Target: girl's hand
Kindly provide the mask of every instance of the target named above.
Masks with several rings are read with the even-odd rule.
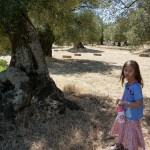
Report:
[[[120,99],[116,99],[116,103],[118,106],[118,102],[122,100]]]
[[[119,106],[123,106],[124,105],[124,101],[120,100],[119,99],[118,104]]]

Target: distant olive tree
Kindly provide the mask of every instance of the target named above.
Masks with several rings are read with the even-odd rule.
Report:
[[[130,43],[131,44],[135,46],[139,46],[144,44],[148,42],[149,41],[150,41],[150,14],[145,11],[145,9],[141,8],[140,7],[139,9],[132,11],[129,16],[129,24],[128,24],[130,29],[127,33],[127,38]]]

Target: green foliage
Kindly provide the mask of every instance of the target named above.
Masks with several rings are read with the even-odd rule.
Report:
[[[131,45],[138,46],[142,45],[150,41],[150,1],[148,0],[111,0],[113,1],[106,0],[105,3],[106,4],[105,7],[109,12],[111,19],[112,20],[113,20],[112,17],[114,17],[116,21],[117,22],[113,25],[109,25],[105,31],[104,30],[105,35],[105,39],[108,40],[109,39],[113,41],[117,41],[119,40],[121,41],[126,38],[127,40]],[[119,22],[116,18],[120,17]],[[120,18],[122,21],[122,19],[125,20],[120,22]]]
[[[80,41],[93,42],[99,38],[97,35],[99,28],[97,24],[96,17],[94,11],[92,10],[99,7],[100,0],[74,0],[70,1],[60,0],[55,1],[51,0],[47,1],[35,0],[18,0],[14,1],[6,0],[7,1],[0,0],[0,28],[6,33],[13,33],[14,29],[17,29],[16,25],[20,17],[24,14],[28,14],[36,28],[42,30],[43,26],[47,23],[50,27],[50,29],[53,33],[53,34],[56,38],[56,42],[59,43],[70,43]],[[78,22],[82,22],[81,24]],[[73,37],[70,36],[72,35]]]
[[[128,26],[128,22],[127,18],[118,18],[115,23],[110,23],[106,28],[104,32],[104,36],[106,41],[110,41],[109,40],[113,42],[122,42],[127,41],[126,34],[129,29]]]
[[[6,1],[0,0],[0,29],[3,33],[8,34],[13,34],[13,32],[19,27],[17,27],[19,19],[23,15],[28,15],[37,29],[42,31],[44,26],[47,24],[50,26],[50,30],[54,33],[53,34],[56,38],[56,42],[59,43],[67,43],[76,41],[79,39],[82,41],[93,42],[98,37],[95,35],[98,31],[98,27],[96,23],[96,19],[95,18],[93,9],[98,8],[99,4],[99,0],[74,0],[70,1],[60,0],[55,1],[53,0],[46,1],[46,0],[43,1],[39,0],[14,0],[4,0]],[[71,37],[67,35],[72,33],[73,38],[69,38]],[[82,22],[81,26],[79,25],[79,21]]]
[[[11,44],[8,34],[6,34],[1,28],[0,33],[0,53],[5,50],[6,51],[10,51],[11,49]]]
[[[66,43],[68,44],[70,43],[74,43],[75,45],[81,41],[85,43],[91,43],[98,42],[98,41],[100,37],[100,33],[99,18],[100,17],[96,16],[94,12],[90,10],[86,10],[78,12],[77,11],[74,15],[74,18],[72,20],[66,27],[63,33],[61,34],[63,35],[62,38],[59,39],[62,40]]]
[[[4,0],[6,1],[0,0],[0,51],[6,50],[9,51],[11,50],[11,43],[10,38],[11,36],[18,27],[17,28],[17,23],[22,14],[27,12],[28,6],[28,4],[29,0],[21,0],[23,1],[17,0]]]
[[[7,61],[3,60],[0,60],[0,71],[6,70],[8,66]]]
[[[129,16],[129,25],[130,29],[127,33],[127,36],[128,40],[132,45],[139,46],[144,44],[148,41],[150,41],[150,14],[146,12],[143,8],[140,8],[136,10],[131,12]]]
[[[111,41],[111,33],[110,35],[111,29],[111,25],[109,24],[110,25],[106,25],[104,31],[104,41],[108,41],[106,42]]]
[[[0,0],[0,29],[1,29],[6,32],[12,33],[16,27],[18,19],[19,18],[23,15],[22,14],[27,12],[28,10],[29,0],[7,0],[3,1],[5,0]]]
[[[40,38],[47,41],[47,40],[52,41],[56,38],[55,37],[53,33],[53,31],[49,25],[47,24],[44,25],[40,27],[42,28],[37,28],[38,33],[39,37]]]
[[[111,37],[113,42],[119,42],[126,41],[127,40],[126,35],[127,30],[128,32],[128,26],[126,18],[119,18],[116,22],[114,26],[113,27],[112,32],[112,36]]]
[[[49,24],[50,27],[53,32],[53,34],[55,37],[55,43],[60,45],[65,43],[70,45],[72,43],[78,43],[78,41],[85,41],[89,43],[90,42],[96,41],[99,37],[97,35],[99,29],[98,28],[96,16],[93,10],[93,9],[98,7],[99,5],[99,0],[83,0],[85,1],[78,0],[66,1],[62,1],[58,0],[60,1],[55,1],[47,2],[46,4],[41,2],[41,3],[33,6],[37,9],[32,9],[29,14],[32,19],[35,26],[39,28],[43,26],[45,24]],[[36,10],[40,10],[40,13],[37,11]],[[44,7],[46,9],[43,9],[43,5]]]
[[[12,50],[11,49],[11,44],[10,40],[7,35],[3,35],[3,37],[1,34],[0,39],[0,53],[5,50],[8,51]]]

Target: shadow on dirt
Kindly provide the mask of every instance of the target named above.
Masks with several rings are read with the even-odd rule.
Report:
[[[77,74],[86,73],[98,73],[111,74],[111,71],[114,69],[121,70],[122,66],[118,66],[115,64],[111,64],[101,61],[88,60],[78,59],[59,59],[51,58],[53,59],[47,58],[47,64],[50,74],[70,74],[79,73]]]
[[[106,73],[110,73],[112,71],[111,66],[107,63],[100,61],[83,60],[77,59],[57,60],[59,59],[52,59],[47,61],[47,65],[50,73],[53,74],[69,74],[80,73],[78,74],[83,73],[99,73],[97,72]]]
[[[1,132],[3,129],[3,133],[0,134],[0,140],[1,142],[0,149],[5,150],[11,149],[16,150],[16,149],[23,150],[29,150],[35,149],[39,150],[41,149],[45,150],[49,149],[56,150],[95,150],[99,145],[103,144],[104,148],[108,146],[112,140],[108,137],[108,133],[111,126],[116,115],[115,110],[112,105],[112,100],[107,97],[101,97],[90,95],[68,95],[67,97],[73,101],[74,101],[84,108],[84,111],[73,111],[67,110],[63,115],[56,114],[52,115],[48,118],[45,116],[39,115],[40,113],[35,111],[37,109],[31,107],[26,109],[17,116],[16,122],[16,126],[11,128],[3,122],[1,122]]]
[[[73,53],[102,53],[105,51],[101,50],[97,50],[86,48],[81,49],[83,48],[80,49],[72,48],[69,49],[63,50],[62,51],[65,51]],[[60,51],[62,50],[58,50]]]

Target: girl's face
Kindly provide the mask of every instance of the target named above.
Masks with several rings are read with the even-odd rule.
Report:
[[[129,81],[135,80],[135,73],[134,69],[131,65],[127,65],[124,69],[123,72],[124,72],[124,76],[128,82]]]

